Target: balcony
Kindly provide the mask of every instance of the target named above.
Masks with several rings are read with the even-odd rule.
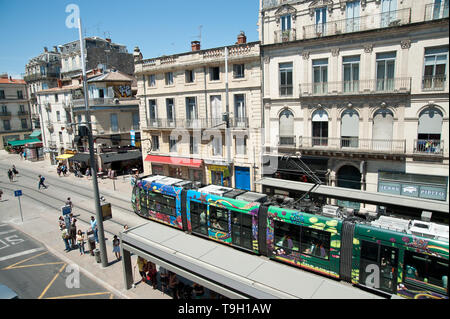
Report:
[[[27,82],[35,81],[39,80],[50,79],[59,79],[61,74],[57,73],[50,72],[50,73],[43,74],[39,73],[29,74],[24,76],[24,81]]]
[[[404,25],[410,23],[411,15],[411,9],[409,8],[399,10],[356,18],[346,19],[317,24],[309,25],[303,27],[303,39],[308,39],[329,36],[333,36],[343,34],[377,29]]]
[[[47,111],[51,111],[51,104],[49,102],[45,102],[47,103],[44,103],[44,107]]]
[[[442,91],[445,89],[446,81],[446,75],[435,75],[433,76],[424,76],[422,82],[422,90],[425,91]]]
[[[164,119],[158,118],[156,119],[149,119],[148,128],[146,129],[174,129],[178,128],[189,129],[224,129],[226,123],[220,118],[215,118],[187,119],[180,118],[174,119]],[[230,127],[234,129],[247,129],[249,126],[249,119],[245,117],[246,118],[230,118]]]
[[[432,3],[425,6],[425,15],[424,20],[427,21],[435,20],[439,19],[448,18],[449,16],[449,6],[447,2],[447,4],[441,3]]]
[[[443,156],[444,152],[444,141],[442,140],[425,140],[421,139],[417,140],[418,139],[414,140],[414,154],[417,154],[431,156]]]
[[[108,106],[125,105],[123,104],[130,105],[139,104],[139,100],[133,97],[129,98],[114,98],[108,97],[106,98],[97,98],[89,99],[88,102],[90,107],[95,106]],[[85,107],[85,100],[83,99],[75,99],[70,103],[65,103],[67,104],[74,107]]]
[[[55,131],[54,130],[54,125],[52,123],[48,123],[47,126],[48,130],[51,132]]]
[[[67,102],[63,101],[62,104],[63,108],[68,111],[70,110],[70,108],[74,105],[70,102]]]
[[[300,96],[306,97],[311,96],[321,96],[334,95],[343,96],[347,95],[376,94],[397,93],[401,94],[410,93],[411,89],[411,77],[405,78],[380,79],[368,80],[348,81],[326,82],[320,82],[301,84],[299,88],[300,92]]]
[[[275,39],[275,43],[281,43],[293,41],[297,40],[296,29],[291,29],[289,30],[285,30],[283,31],[279,30],[274,32]]]
[[[18,111],[17,114],[19,116],[28,116],[29,114],[29,112],[27,111]]]
[[[5,111],[0,111],[0,118],[10,118],[11,116],[11,112]]]

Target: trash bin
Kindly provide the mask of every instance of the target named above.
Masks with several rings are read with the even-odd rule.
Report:
[[[93,237],[89,237],[88,240],[88,247],[91,255],[94,256],[94,251],[96,247],[95,240],[95,238]]]
[[[95,249],[94,252],[95,258],[97,263],[101,263],[101,258],[100,251],[99,249]]]

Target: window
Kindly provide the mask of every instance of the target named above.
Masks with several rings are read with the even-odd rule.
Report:
[[[282,31],[291,30],[291,15],[289,14],[290,15],[285,15],[280,17],[281,23],[281,29]]]
[[[23,99],[23,93],[20,89],[18,92],[17,90],[17,98],[19,99]]]
[[[405,251],[404,264],[404,282],[422,287],[424,286],[432,290],[447,294],[448,269],[449,265],[447,260],[440,258],[410,251]]]
[[[148,78],[150,88],[151,87],[155,87],[156,85],[156,75],[154,74],[150,74]]]
[[[396,25],[397,23],[397,1],[399,0],[382,0],[382,8],[381,19],[381,23],[380,27],[388,27],[392,25]]]
[[[343,57],[343,78],[344,76],[343,91],[346,92],[359,92],[359,72],[360,56],[350,56],[348,57]]]
[[[174,100],[173,98],[169,98],[167,99],[166,100],[166,105],[167,119],[170,126],[174,126],[175,118]]]
[[[169,139],[169,146],[170,152],[177,152],[177,142],[178,142],[176,137],[174,137],[170,136]]]
[[[152,144],[152,148],[151,151],[159,151],[160,146],[159,143],[159,136],[153,135],[152,134],[151,140]]]
[[[376,75],[377,73],[376,80],[377,78],[376,85],[376,91],[394,91],[395,62],[396,56],[396,52],[389,52],[387,53],[377,53],[376,60]]]
[[[138,130],[140,129],[140,125],[139,120],[140,122],[139,114],[138,112],[134,112],[133,114],[132,112],[132,124],[133,130]]]
[[[186,100],[186,120],[188,121],[187,124],[188,127],[192,127],[194,123],[194,122],[197,118],[197,114],[196,99],[195,97],[187,97]]]
[[[195,79],[194,71],[192,70],[186,70],[185,73],[185,82],[188,83],[193,83]]]
[[[207,224],[207,205],[205,204],[199,203],[192,201],[190,201],[190,210],[191,220],[192,232],[197,233],[204,235],[208,235]]]
[[[209,217],[209,228],[219,231],[228,232],[229,228],[228,217],[229,219],[229,211],[221,208],[218,208],[214,206],[210,206]]]
[[[3,120],[3,124],[5,132],[6,131],[11,130],[10,120]]]
[[[438,109],[434,107],[429,107],[422,111],[419,116],[417,144],[416,147],[416,152],[437,153],[441,152],[441,136],[442,130],[443,116],[442,112]]]
[[[172,216],[176,216],[176,203],[175,199],[171,196],[161,194],[152,192],[150,191],[148,194],[148,206],[149,210],[151,210],[155,212],[164,214]]]
[[[165,84],[168,85],[173,85],[173,72],[169,72],[165,73]]]
[[[54,95],[55,99],[55,102],[58,102],[58,94],[56,94]]]
[[[194,136],[190,136],[190,154],[198,154],[198,138],[197,138]]]
[[[443,90],[445,87],[446,75],[446,71],[448,56],[448,47],[440,47],[436,48],[426,48],[425,51],[424,65],[423,88],[425,90]]]
[[[291,254],[293,250],[299,252],[300,242],[300,232],[301,226],[274,220],[274,233],[275,251],[280,254],[287,255]]]
[[[317,36],[323,36],[327,34],[327,9],[328,8],[324,7],[322,8],[318,8],[315,10],[316,32]]]
[[[328,146],[328,115],[326,111],[319,109],[313,113],[312,118],[312,140],[313,146]]]
[[[251,215],[233,211],[231,211],[231,235],[233,244],[250,250],[253,248],[252,239],[252,217]]]
[[[279,145],[295,145],[294,124],[294,118],[293,113],[289,110],[285,110],[281,112],[279,120]]]
[[[324,94],[328,93],[328,88],[327,84],[328,80],[327,75],[328,77],[328,59],[319,59],[317,60],[313,60],[313,92],[316,94]]]
[[[325,259],[329,259],[330,243],[330,239],[331,237],[329,232],[314,229],[306,227],[302,227],[301,238],[301,249],[302,253],[314,256],[320,258]]]
[[[118,123],[118,115],[114,113],[115,114],[110,114],[111,130],[111,131],[116,132],[119,130]]]
[[[63,143],[63,136],[62,132],[59,132],[59,142],[62,143]]]
[[[234,64],[233,67],[233,77],[236,78],[244,78],[245,74],[244,75],[245,65],[243,64]]]
[[[210,67],[210,81],[216,81],[220,80],[220,68],[218,67]]]
[[[211,96],[210,98],[211,112],[211,121],[212,127],[215,127],[223,123],[222,116],[222,110],[221,97],[222,96],[219,95],[215,96]]]
[[[373,142],[372,144],[373,150],[390,150],[392,146],[393,132],[393,126],[394,118],[393,114],[390,110],[386,109],[381,109],[376,111],[373,118],[373,125],[372,134]]]
[[[72,123],[71,115],[69,111],[65,111],[66,119],[67,123]]]
[[[0,90],[0,99],[5,99],[5,94],[4,90]]]
[[[8,111],[8,109],[6,105],[2,105],[1,109],[1,113],[6,114]]]
[[[356,111],[348,109],[342,113],[341,124],[341,147],[358,147],[359,127],[359,115]]]
[[[157,109],[156,100],[149,100],[149,108],[150,126],[152,127],[156,127],[157,125]]]
[[[22,129],[27,129],[28,127],[27,120],[25,119],[21,119],[21,125]]]
[[[246,116],[245,99],[245,95],[241,94],[236,94],[235,96],[234,94],[235,110],[235,123],[236,127],[245,127],[246,125]]]
[[[433,9],[433,19],[438,19],[445,18],[449,17],[449,0],[434,0]]]
[[[196,182],[204,183],[203,182],[203,174],[202,170],[190,169],[189,170],[189,180]]]
[[[293,92],[293,63],[280,63],[279,65],[280,79],[280,96],[292,96]]]
[[[57,122],[60,122],[61,121],[60,112],[61,111],[56,111]]]
[[[355,32],[359,31],[360,27],[360,1],[358,0],[356,1],[346,2],[346,32]]]
[[[77,122],[79,125],[82,121],[82,115],[78,114],[77,117]]]
[[[236,155],[246,155],[247,153],[247,138],[244,136],[236,136]]]
[[[19,114],[25,114],[25,106],[23,105],[19,105]]]
[[[223,149],[222,142],[222,137],[221,135],[219,136],[214,136],[212,142],[211,141],[212,151],[212,155],[215,156],[222,156],[222,147]]]

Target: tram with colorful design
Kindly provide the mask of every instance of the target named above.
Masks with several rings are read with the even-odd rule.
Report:
[[[399,295],[406,298],[444,298],[448,299],[449,226],[424,221],[410,220],[384,215],[371,218],[358,216],[338,207],[330,206],[317,207],[311,202],[294,203],[294,199],[282,198],[269,198],[267,195],[214,185],[196,187],[192,182],[163,176],[145,176],[137,181],[132,192],[132,207],[136,214],[144,218],[162,223],[172,227],[252,253],[267,256],[271,259],[350,283],[386,296]]]

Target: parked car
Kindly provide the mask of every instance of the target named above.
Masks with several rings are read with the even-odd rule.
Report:
[[[0,299],[19,299],[19,297],[16,292],[13,291],[13,290],[6,286],[2,284],[0,284]]]

